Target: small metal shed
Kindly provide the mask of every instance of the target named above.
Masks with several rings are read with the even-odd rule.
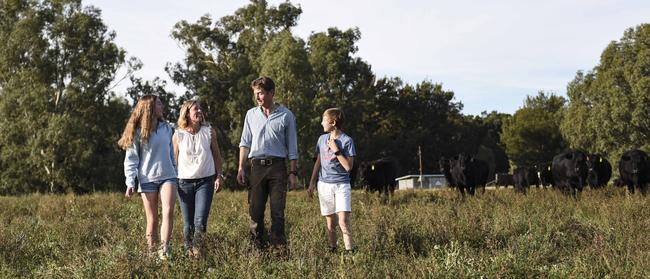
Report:
[[[439,189],[447,186],[447,182],[443,174],[428,174],[426,175],[408,175],[396,178],[395,180],[398,182],[398,190],[413,189]]]

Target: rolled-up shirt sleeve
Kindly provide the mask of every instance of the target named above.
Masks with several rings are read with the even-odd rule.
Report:
[[[297,160],[298,158],[298,149],[297,138],[296,121],[295,117],[293,113],[289,113],[288,122],[288,126],[286,132],[288,156],[289,161],[290,160]]]
[[[139,148],[139,142],[135,139],[130,148],[129,147],[126,151],[124,162],[124,171],[126,179],[125,183],[127,187],[131,188],[135,186],[136,180],[138,173],[138,169],[140,161]]]
[[[245,147],[249,149],[251,148],[252,136],[252,134],[249,122],[249,113],[247,113],[245,117],[244,124],[240,141],[239,147]]]

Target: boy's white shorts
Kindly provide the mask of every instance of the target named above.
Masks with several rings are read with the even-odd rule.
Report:
[[[318,193],[320,204],[321,214],[324,216],[331,215],[337,212],[351,212],[351,187],[350,183],[329,183],[318,181],[317,186]]]

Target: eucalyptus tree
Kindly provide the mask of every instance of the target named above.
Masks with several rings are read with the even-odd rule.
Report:
[[[210,120],[217,130],[225,160],[225,168],[232,170],[237,168],[238,148],[245,112],[255,104],[250,87],[250,82],[261,75],[263,70],[262,55],[267,43],[281,32],[289,32],[291,27],[296,26],[301,9],[288,2],[270,8],[265,0],[253,0],[247,5],[235,11],[233,15],[225,16],[215,21],[208,15],[203,16],[193,23],[184,20],[177,23],[173,28],[172,37],[184,47],[186,52],[184,61],[167,65],[167,71],[175,83],[185,86],[188,90],[183,94],[183,98],[198,98],[204,102]],[[271,59],[267,56],[266,61]]]
[[[84,7],[80,0],[8,0],[0,2],[0,104],[0,165],[3,169],[0,173],[0,192],[7,194],[36,191],[47,192],[84,192],[115,186],[121,179],[121,155],[115,143],[129,108],[124,101],[114,96],[109,89],[119,67],[124,65],[125,51],[114,43],[115,33],[110,32],[102,20],[100,11],[93,7]]]
[[[616,162],[625,151],[639,148],[650,152],[650,70],[650,24],[643,24],[627,30],[619,41],[612,41],[601,54],[599,63],[591,70],[586,72],[579,71],[567,87],[567,94],[569,98],[569,103],[565,117],[561,127],[564,136],[572,147],[606,155],[611,162]]]
[[[504,122],[502,128],[501,140],[505,145],[507,154],[512,164],[519,167],[524,166],[530,166],[537,163],[544,162],[550,162],[555,155],[566,149],[567,145],[560,132],[560,125],[566,105],[566,101],[563,97],[552,94],[548,94],[540,91],[537,96],[528,96],[523,107],[516,111],[513,116]]]

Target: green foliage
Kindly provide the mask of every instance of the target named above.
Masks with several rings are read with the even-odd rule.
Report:
[[[567,110],[566,117],[561,126],[562,132],[571,147],[583,149],[590,152],[603,154],[612,162],[616,162],[625,151],[638,148],[646,150],[650,150],[650,24],[644,24],[626,30],[620,41],[612,41],[603,52],[599,64],[592,70],[585,73],[579,71],[574,79],[567,87],[567,93],[570,102]]]
[[[443,89],[442,84],[436,84],[429,81],[424,81],[414,86],[402,84],[400,79],[381,79],[375,86],[376,94],[373,102],[376,106],[368,110],[370,114],[365,125],[366,140],[365,145],[367,157],[375,159],[378,155],[383,153],[397,158],[405,173],[417,173],[419,168],[417,157],[418,146],[422,147],[423,167],[425,172],[438,171],[437,158],[443,154],[457,153],[466,148],[478,147],[478,142],[466,145],[463,141],[472,136],[462,137],[466,134],[462,131],[459,137],[455,132],[465,128],[465,123],[458,125],[452,120],[462,118],[460,111],[462,105],[458,102],[454,102],[454,92]]]
[[[174,82],[185,86],[189,91],[182,97],[188,99],[196,96],[203,102],[208,113],[208,119],[217,129],[221,147],[225,160],[225,170],[237,170],[238,147],[246,111],[254,106],[250,85],[251,81],[262,74],[262,51],[269,40],[279,33],[295,26],[301,10],[288,2],[283,3],[276,7],[268,7],[266,1],[251,1],[250,4],[235,11],[234,15],[224,17],[213,24],[213,20],[207,15],[192,24],[184,20],[177,23],[171,36],[186,48],[185,62],[167,66],[167,70]],[[301,61],[287,61],[292,58],[288,53],[276,59],[294,65],[306,64]],[[297,90],[303,88],[295,81],[293,85],[286,84],[287,89]],[[290,32],[279,36],[279,41],[290,39]],[[291,73],[302,74],[294,71],[301,68],[295,68],[288,72],[286,78],[291,78]],[[265,59],[270,62],[275,59],[270,52]],[[276,49],[285,47],[276,42]],[[278,95],[282,97],[284,93],[277,90]],[[294,46],[291,50],[296,51]]]
[[[13,194],[37,191],[46,192],[85,192],[112,188],[122,179],[114,173],[120,173],[120,158],[115,142],[120,133],[117,127],[123,123],[127,112],[125,103],[115,98],[107,89],[114,77],[115,72],[124,62],[124,52],[113,43],[115,34],[108,31],[101,19],[99,10],[91,7],[83,7],[80,0],[63,0],[59,1],[4,1],[0,8],[0,94],[0,163],[4,171],[0,172],[0,194]]]
[[[543,91],[539,91],[537,96],[528,96],[524,102],[524,107],[538,109],[547,111],[553,113],[555,117],[557,117],[558,122],[561,120],[567,101],[564,97],[558,96],[552,93],[548,94]]]
[[[302,11],[289,2],[269,7],[266,1],[252,1],[231,15],[215,20],[206,15],[192,23],[182,20],[173,27],[172,36],[187,52],[182,62],[167,65],[166,70],[174,82],[189,89],[178,97],[165,89],[166,83],[157,78],[147,81],[133,75],[143,64],[136,58],[125,59],[125,52],[114,44],[115,35],[103,24],[99,9],[82,6],[81,0],[15,0],[0,2],[0,146],[0,194],[14,194],[34,192],[67,192],[84,193],[96,190],[113,190],[122,188],[122,153],[115,143],[120,135],[131,107],[143,94],[158,94],[166,107],[168,121],[177,121],[179,104],[194,97],[203,102],[208,121],[216,128],[225,163],[223,168],[232,175],[237,168],[240,135],[246,111],[254,106],[249,82],[261,75],[268,75],[276,81],[276,101],[290,108],[297,117],[300,156],[299,167],[300,177],[307,179],[311,171],[315,141],[322,132],[320,124],[322,112],[329,107],[340,107],[347,114],[343,130],[355,139],[359,162],[388,156],[396,158],[402,167],[399,174],[419,171],[418,148],[422,149],[424,173],[438,172],[437,160],[441,156],[452,156],[460,152],[478,154],[489,161],[495,170],[508,167],[498,136],[500,115],[475,117],[461,115],[462,104],[441,84],[426,80],[414,85],[405,84],[397,77],[376,79],[369,64],[356,55],[361,34],[358,28],[343,30],[333,28],[311,34],[306,42],[290,33]],[[118,98],[112,93],[116,70],[125,66],[132,85],[125,91],[126,99]]]
[[[566,144],[560,133],[560,124],[565,106],[566,100],[562,97],[551,94],[548,95],[543,92],[539,92],[537,96],[533,97],[528,96],[525,102],[524,107],[516,111],[512,118],[508,119],[503,123],[501,139],[506,148],[506,152],[512,164],[518,167],[532,166],[537,163],[544,162],[550,162],[555,155],[561,152],[566,148]]]
[[[388,115],[377,116],[372,112],[376,111],[373,86],[375,81],[375,77],[367,63],[360,58],[354,56],[358,49],[355,44],[361,37],[360,30],[354,28],[343,31],[336,28],[330,28],[325,32],[314,33],[309,37],[308,46],[308,60],[313,70],[312,85],[314,97],[310,107],[311,111],[308,124],[311,129],[309,136],[313,135],[310,144],[301,148],[306,157],[315,158],[314,146],[318,135],[322,134],[322,129],[320,125],[322,113],[327,109],[333,107],[339,107],[344,111],[346,119],[343,130],[354,138],[357,149],[358,157],[364,160],[376,159],[378,155],[371,159],[365,151],[368,146],[372,122],[376,122],[378,118],[385,119]],[[382,145],[375,142],[376,146],[381,147]]]
[[[403,167],[402,172],[412,172],[418,170],[417,149],[422,146],[426,172],[438,170],[437,159],[442,153],[467,148],[476,150],[482,138],[470,134],[474,132],[468,128],[458,136],[453,130],[464,128],[464,122],[455,123],[453,119],[464,119],[460,114],[461,104],[455,101],[453,91],[443,90],[442,85],[426,81],[416,85],[404,85],[399,78],[385,78],[376,80],[369,64],[355,56],[358,49],[356,43],[362,37],[357,27],[345,30],[330,28],[325,32],[312,33],[307,42],[293,36],[289,28],[295,25],[301,10],[288,2],[270,8],[265,1],[252,1],[248,5],[237,10],[233,15],[224,17],[215,22],[206,15],[193,24],[181,20],[175,27],[172,36],[186,48],[185,62],[168,67],[168,71],[175,82],[185,85],[189,90],[185,97],[197,96],[207,104],[212,119],[224,138],[222,145],[226,170],[237,170],[238,148],[245,112],[254,105],[249,85],[251,80],[261,75],[268,75],[276,81],[276,101],[289,107],[297,117],[300,158],[298,165],[303,178],[311,173],[315,142],[322,131],[320,124],[322,112],[329,107],[340,107],[347,114],[343,130],[355,139],[359,161],[373,160],[385,156],[397,157]]]
[[[649,277],[650,259],[647,237],[650,232],[650,201],[640,196],[626,196],[622,188],[608,188],[601,191],[585,191],[578,202],[569,201],[557,191],[533,189],[525,197],[510,190],[489,190],[483,195],[461,201],[453,191],[398,191],[387,204],[380,197],[353,190],[352,228],[357,250],[353,255],[327,253],[327,232],[324,218],[319,214],[318,201],[307,199],[303,191],[288,193],[286,221],[290,253],[286,258],[276,256],[271,250],[256,251],[249,245],[246,193],[225,191],[216,195],[208,222],[206,259],[194,261],[183,255],[181,214],[176,206],[172,245],[173,256],[171,261],[160,263],[146,255],[144,238],[145,220],[140,199],[125,200],[121,194],[63,195],[34,195],[19,197],[0,197],[0,273],[0,277],[53,277],[94,278],[169,277],[232,278],[236,277],[313,278],[336,277],[365,278],[418,278],[425,277],[448,278],[484,277],[489,278],[537,277],[550,278],[594,278]],[[339,247],[343,246],[339,232]]]
[[[509,160],[505,150],[505,146],[502,142],[500,138],[503,128],[503,124],[510,119],[512,115],[495,111],[488,113],[484,111],[477,120],[482,124],[480,126],[487,130],[484,138],[481,144],[487,149],[491,151],[494,157],[494,172],[499,173],[509,172],[510,168]]]
[[[141,96],[153,94],[153,95],[157,95],[163,104],[165,111],[164,115],[166,120],[173,123],[176,123],[180,114],[180,107],[185,100],[187,99],[182,96],[178,99],[173,92],[168,92],[165,88],[167,82],[157,77],[150,81],[144,80],[138,77],[130,76],[131,85],[127,90],[126,94],[129,98],[134,108]]]
[[[310,163],[314,157],[309,155],[314,148],[308,148],[315,146],[315,140],[319,134],[318,126],[310,125],[313,117],[322,113],[313,111],[312,102],[314,98],[312,83],[313,73],[307,58],[308,54],[303,40],[294,37],[286,30],[279,33],[266,43],[260,58],[261,70],[261,75],[272,77],[276,85],[274,101],[283,104],[293,112],[296,118],[298,136],[298,144],[301,148],[299,165],[303,173],[308,173],[312,167]]]

